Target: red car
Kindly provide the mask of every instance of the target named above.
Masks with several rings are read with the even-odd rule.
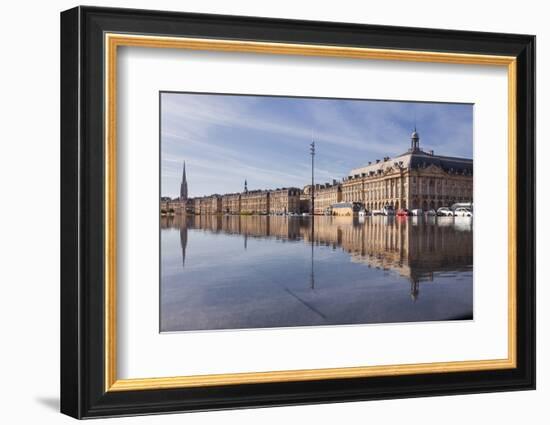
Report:
[[[411,214],[409,210],[405,209],[399,209],[397,212],[397,216],[410,216]]]

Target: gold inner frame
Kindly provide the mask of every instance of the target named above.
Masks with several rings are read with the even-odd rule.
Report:
[[[119,391],[226,385],[381,376],[491,370],[515,368],[517,363],[516,352],[516,260],[517,256],[516,219],[516,57],[502,56],[350,47],[207,39],[151,36],[105,33],[105,40],[105,181],[105,310],[105,391]],[[508,73],[508,356],[504,359],[371,366],[257,372],[129,379],[118,379],[116,370],[117,354],[116,295],[117,258],[116,253],[116,198],[116,152],[117,50],[119,46],[200,50],[331,57],[419,62],[505,66]]]

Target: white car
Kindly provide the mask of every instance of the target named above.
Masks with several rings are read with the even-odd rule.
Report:
[[[423,214],[423,210],[421,209],[414,209],[411,211],[411,215],[414,216],[422,216]]]
[[[455,217],[473,217],[473,215],[471,211],[466,208],[460,207],[462,208],[459,208],[455,209],[454,214]]]
[[[442,207],[437,210],[437,216],[443,216],[452,217],[453,215],[453,211],[447,207]]]

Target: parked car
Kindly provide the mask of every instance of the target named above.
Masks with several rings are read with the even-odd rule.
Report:
[[[446,216],[451,217],[454,215],[452,210],[448,207],[439,207],[437,211],[437,216]]]
[[[428,216],[436,216],[437,214],[435,210],[433,209],[429,209],[431,210],[426,211],[425,215]]]
[[[458,203],[455,203],[451,205],[450,209],[454,211],[455,210],[458,208],[465,208],[471,212],[472,212],[473,215],[474,207],[474,206],[472,202],[462,202]]]
[[[395,211],[391,205],[386,205],[382,210],[382,214],[386,216],[393,216],[395,215]]]
[[[455,217],[472,217],[473,215],[472,213],[469,209],[463,207],[455,209],[454,214]]]
[[[410,216],[411,214],[409,210],[407,209],[399,209],[397,212],[397,216]]]
[[[411,215],[414,216],[422,216],[423,214],[423,210],[421,209],[414,209],[411,211]]]

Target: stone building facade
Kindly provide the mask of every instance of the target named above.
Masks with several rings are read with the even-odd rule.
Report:
[[[184,212],[188,214],[194,214],[195,210],[194,208],[195,206],[194,201],[193,199],[189,199],[182,203],[182,213]]]
[[[222,195],[222,212],[226,214],[240,214],[241,208],[241,193],[233,193],[231,194],[226,194]]]
[[[300,194],[299,199],[300,213],[310,213],[311,205],[311,185],[306,185],[303,189]]]
[[[209,198],[210,208],[208,212],[208,214],[218,214],[222,213],[222,196],[218,195],[211,195]]]
[[[457,202],[473,202],[473,163],[472,159],[436,155],[432,152],[425,152],[420,148],[418,132],[414,131],[411,137],[411,148],[405,153],[394,158],[386,157],[364,167],[352,170],[342,183],[342,202],[362,202],[367,210],[378,210],[387,205],[392,205],[395,209],[404,208],[413,209],[417,208],[428,209],[436,209],[443,206],[450,206]]]
[[[218,214],[222,212],[222,197],[219,195],[212,195],[210,196],[193,198],[193,199],[188,201],[189,204],[192,205],[192,209],[195,214],[200,214],[204,215],[209,214]]]
[[[193,204],[193,209],[195,214],[200,214],[201,210],[201,205],[202,197],[197,197],[190,200]]]
[[[187,211],[191,213],[200,214],[274,214],[300,213],[300,189],[296,188],[284,188],[270,191],[268,190],[258,190],[220,195],[212,195],[190,199],[185,203],[189,204]]]
[[[269,212],[275,214],[300,213],[300,189],[296,188],[283,188],[270,191],[269,196]]]
[[[176,200],[166,199],[161,199],[160,206],[161,215],[172,214],[182,214],[184,206],[184,204],[177,199]]]
[[[334,204],[338,203],[342,201],[342,189],[341,184],[333,180],[332,184],[328,183],[321,185],[316,185],[314,196],[314,214],[318,215],[325,214],[330,208]]]
[[[255,190],[251,191],[248,191],[241,194],[241,214],[268,214],[270,211],[270,195],[269,191],[263,190]]]

